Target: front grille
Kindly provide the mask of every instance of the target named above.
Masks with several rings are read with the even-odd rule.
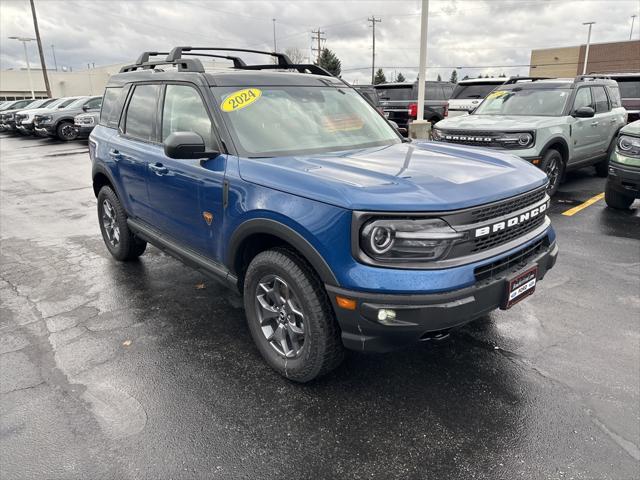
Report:
[[[544,223],[545,219],[545,215],[539,215],[538,217],[531,221],[520,224],[505,230],[501,230],[479,238],[474,239],[474,244],[470,253],[477,253],[494,247],[502,244],[526,234],[534,230]]]
[[[472,146],[491,147],[502,147],[503,145],[499,142],[495,140],[496,136],[497,136],[495,132],[480,131],[443,131],[442,136],[440,140],[448,143],[452,143]]]
[[[473,223],[478,223],[487,220],[507,215],[520,209],[533,204],[543,199],[546,193],[545,187],[541,188],[520,196],[473,210],[471,214],[472,214]]]
[[[547,237],[538,241],[526,248],[506,257],[486,265],[478,267],[474,270],[474,274],[477,281],[489,280],[495,278],[508,271],[524,268],[529,261],[540,253],[550,245]]]
[[[19,123],[26,118],[27,118],[27,115],[19,115],[17,114],[16,113],[15,118],[16,123]]]

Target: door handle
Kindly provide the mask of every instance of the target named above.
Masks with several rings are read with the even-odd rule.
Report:
[[[109,152],[109,156],[115,160],[116,161],[120,160],[124,157],[123,156],[118,150],[114,149],[110,149]]]
[[[158,175],[163,175],[168,173],[168,168],[159,163],[155,163],[157,164],[149,164],[148,167],[149,169]]]
[[[592,127],[597,126],[598,126],[599,122],[595,121],[597,122],[592,122],[591,125]]]

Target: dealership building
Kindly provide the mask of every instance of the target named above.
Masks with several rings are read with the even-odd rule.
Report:
[[[607,73],[640,72],[640,40],[590,44],[586,73]],[[532,50],[530,64],[530,76],[557,77],[572,77],[582,74],[586,51],[586,45],[582,45]]]

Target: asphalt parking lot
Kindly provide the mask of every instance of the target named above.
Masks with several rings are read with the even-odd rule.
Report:
[[[239,297],[151,246],[138,263],[116,264],[104,248],[97,223],[86,142],[66,143],[4,135],[0,138],[0,206],[1,262],[0,299],[0,476],[4,479],[36,478],[91,479],[247,478],[558,479],[638,479],[640,468],[640,201],[631,212],[610,211],[601,200],[569,217],[561,213],[603,191],[604,182],[589,169],[571,174],[553,201],[551,212],[561,250],[557,266],[539,285],[536,295],[507,312],[498,311],[454,333],[449,340],[385,355],[350,354],[344,364],[330,375],[308,385],[291,384],[266,366],[249,338]]]

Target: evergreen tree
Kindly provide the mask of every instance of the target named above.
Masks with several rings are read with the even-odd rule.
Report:
[[[465,75],[462,80],[466,80],[470,78],[469,77],[468,75]]]
[[[504,72],[502,73],[501,73],[500,77],[503,78],[507,77],[506,76]]]
[[[440,81],[438,82],[442,81],[441,75],[439,73],[437,76],[437,81]]]
[[[457,71],[455,70],[453,70],[450,77],[450,82],[453,83],[457,83],[458,79]]]
[[[332,51],[327,48],[323,48],[318,62],[316,64],[328,71],[335,76],[339,77],[341,73],[341,62],[338,58]]]
[[[406,82],[406,79],[402,73],[400,72],[397,77],[396,81],[402,83],[402,82]]]
[[[386,78],[384,73],[382,69],[380,67],[376,72],[374,78],[374,85],[386,83]]]

